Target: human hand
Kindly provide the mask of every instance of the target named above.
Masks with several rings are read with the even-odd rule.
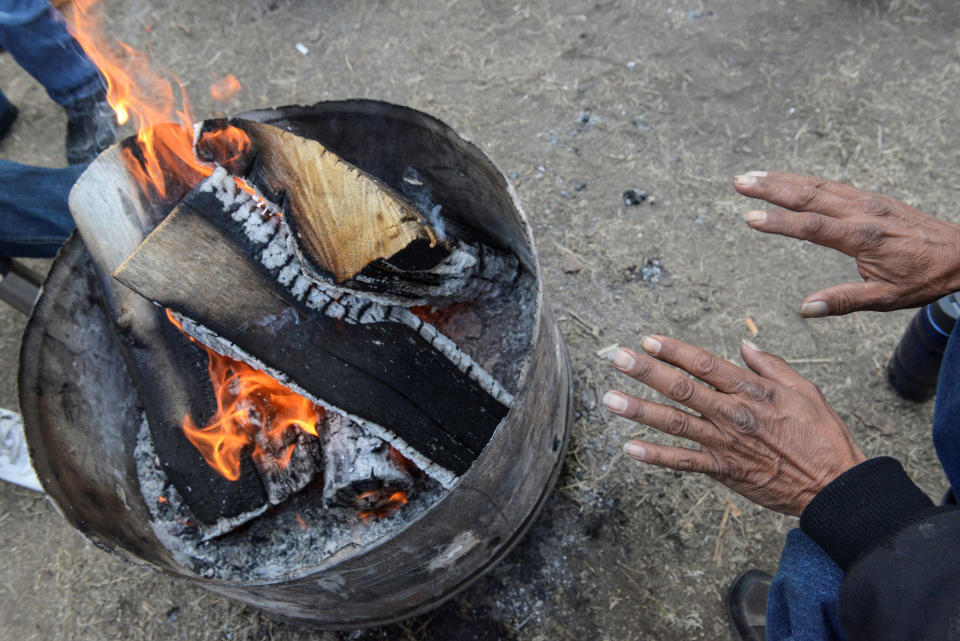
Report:
[[[799,515],[816,494],[842,473],[866,460],[848,429],[814,384],[800,376],[781,358],[744,342],[740,354],[752,373],[706,351],[667,337],[651,336],[640,342],[647,355],[623,348],[616,353],[613,364],[621,371],[678,403],[697,411],[700,415],[612,390],[603,397],[608,410],[666,433],[700,443],[700,450],[633,440],[623,448],[632,457],[643,462],[677,470],[703,472],[761,506],[790,515]],[[669,363],[711,385],[711,389],[663,363]]]
[[[864,282],[835,285],[808,295],[800,307],[801,316],[814,317],[845,314],[859,310],[885,311],[920,306],[960,289],[960,226],[939,220],[901,202],[839,182],[795,174],[772,172],[750,172],[734,179],[734,188],[743,195],[764,200],[784,208],[750,212],[746,215],[747,223],[755,229],[805,240],[838,250],[854,258]]]

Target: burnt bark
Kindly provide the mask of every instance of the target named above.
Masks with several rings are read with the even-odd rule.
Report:
[[[114,274],[120,282],[159,304],[173,309],[212,332],[199,338],[210,347],[266,371],[286,385],[330,409],[353,417],[402,449],[409,448],[424,466],[439,465],[438,475],[449,484],[455,476],[463,473],[484,447],[509,408],[479,384],[472,365],[464,372],[413,327],[385,318],[380,322],[356,322],[362,311],[336,318],[308,307],[303,301],[313,297],[305,290],[297,296],[281,285],[261,262],[251,260],[250,242],[239,224],[223,211],[223,202],[201,187],[186,197]]]

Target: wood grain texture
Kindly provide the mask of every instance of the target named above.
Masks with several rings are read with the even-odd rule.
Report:
[[[345,161],[320,143],[273,126],[245,120],[232,119],[227,124],[242,129],[250,138],[249,163],[243,173],[272,200],[280,204],[306,258],[322,273],[329,273],[338,283],[347,280],[378,259],[390,258],[416,241],[432,248],[443,243],[414,205],[396,191],[370,174]],[[210,151],[201,134],[197,149]],[[220,126],[221,121],[207,121],[204,126],[208,128]]]

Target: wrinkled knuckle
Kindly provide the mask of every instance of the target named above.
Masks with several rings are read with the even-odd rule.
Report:
[[[768,405],[772,403],[774,399],[774,390],[769,386],[753,382],[748,382],[743,386],[742,391],[750,400],[762,405]]]
[[[826,183],[823,180],[818,178],[811,183],[800,186],[798,197],[798,209],[809,209],[820,199],[822,185]]]
[[[717,365],[714,357],[706,353],[699,353],[695,358],[692,364],[692,370],[691,372],[699,378],[703,379],[708,377],[716,371]]]
[[[677,376],[672,384],[670,389],[672,398],[681,403],[686,403],[694,396],[694,387],[691,380],[684,376]]]
[[[642,402],[634,402],[628,404],[628,408],[626,414],[629,418],[638,422],[643,422],[647,414],[647,410],[645,404]]]
[[[648,379],[652,373],[654,365],[651,359],[642,357],[637,359],[637,361],[633,369],[632,376],[639,381],[644,381]]]
[[[814,214],[808,216],[803,219],[800,225],[800,233],[806,238],[818,238],[822,236],[826,227],[826,219],[822,216]]]
[[[684,412],[676,411],[671,413],[666,426],[670,434],[683,438],[687,436],[690,431],[690,423],[689,416]]]
[[[755,435],[758,431],[758,422],[755,415],[748,408],[740,406],[732,414],[731,422],[737,430],[746,435]]]
[[[695,462],[693,457],[689,454],[681,452],[675,455],[674,460],[674,466],[677,470],[684,471],[693,471],[695,468]]]
[[[891,214],[891,209],[889,203],[882,198],[875,196],[868,196],[857,201],[857,208],[860,213],[873,216],[885,216]]]
[[[710,409],[713,415],[721,419],[729,419],[732,415],[732,411],[728,404],[722,399],[711,403]]]

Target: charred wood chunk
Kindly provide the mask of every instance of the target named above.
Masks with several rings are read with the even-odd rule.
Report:
[[[142,324],[127,322],[119,331],[122,340],[126,343],[131,373],[140,392],[157,455],[168,478],[201,523],[211,525],[222,519],[234,520],[247,514],[256,513],[268,503],[268,497],[260,476],[247,456],[242,460],[238,479],[232,482],[212,468],[185,435],[180,425],[187,415],[201,425],[215,412],[216,404],[207,369],[207,360],[204,353],[189,343],[187,338],[168,322],[159,308],[148,306],[157,317],[149,324],[156,328],[156,332],[145,332]]]
[[[325,505],[357,509],[362,512],[376,509],[379,504],[400,492],[404,502],[413,488],[414,480],[410,472],[387,443],[369,434],[358,423],[339,415],[328,413],[323,428],[324,483],[323,496]]]
[[[199,323],[237,351],[237,357],[322,405],[353,417],[398,447],[418,463],[439,465],[446,485],[469,468],[509,409],[415,329],[397,322],[353,323],[313,311],[278,283],[263,265],[250,259],[248,242],[242,242],[228,231],[221,211],[204,213],[182,202],[117,270],[114,276],[134,291]]]

